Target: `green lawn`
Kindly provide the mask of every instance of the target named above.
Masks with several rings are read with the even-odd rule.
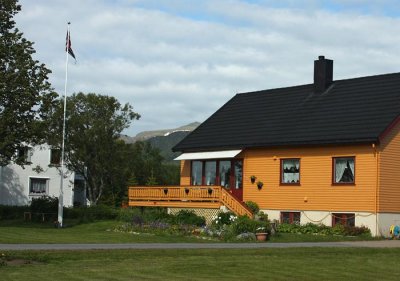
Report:
[[[128,233],[118,233],[111,230],[116,226],[122,224],[122,222],[116,221],[102,221],[80,224],[75,224],[66,222],[66,227],[62,229],[58,229],[49,224],[15,221],[0,221],[0,243],[4,243],[8,244],[15,243],[153,243],[151,242],[162,243],[193,242],[199,243],[206,242],[221,242],[216,240],[206,240],[193,237],[166,235],[158,235],[142,233],[140,235]],[[360,237],[326,236],[317,235],[295,234],[284,233],[272,237],[268,243],[283,242],[310,242],[345,241],[364,240],[368,238]]]
[[[67,227],[60,229],[55,228],[48,224],[4,221],[0,223],[0,243],[12,244],[19,243],[70,243],[137,243],[158,242],[162,243],[191,242],[203,242],[204,240],[191,237],[164,235],[156,235],[146,234],[138,235],[127,233],[120,233],[112,231],[115,226],[122,223],[118,221],[101,221],[90,223],[72,225],[68,227],[68,223],[66,223]]]
[[[222,250],[218,249],[208,250],[134,250],[90,251],[50,251],[8,252],[4,254],[11,258],[18,258],[41,262],[28,264],[0,266],[0,280],[52,280],[198,280],[346,280],[398,280],[400,269],[398,265],[398,258],[400,254],[400,249],[327,248],[293,248],[291,249],[274,249]]]

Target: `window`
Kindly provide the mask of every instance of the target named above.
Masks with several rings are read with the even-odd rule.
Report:
[[[355,158],[353,157],[335,157],[337,158],[333,158],[333,183],[338,184],[346,184],[351,183],[351,184],[355,182]]]
[[[61,164],[61,150],[59,149],[51,149],[50,154],[50,165],[52,165],[57,166]]]
[[[216,161],[206,161],[205,164],[205,184],[208,185],[215,185],[216,183]]]
[[[192,161],[192,185],[202,185],[202,183],[203,165],[201,161]]]
[[[29,164],[31,163],[32,150],[33,149],[27,146],[25,146],[18,149],[18,159],[22,160],[24,163]]]
[[[48,187],[48,183],[49,179],[43,178],[30,178],[29,189],[30,196],[31,195],[43,195],[47,194]]]
[[[281,162],[281,184],[299,184],[300,182],[300,159],[282,159]]]
[[[334,225],[339,224],[346,226],[350,226],[354,227],[355,225],[355,214],[353,213],[333,213],[332,216],[332,226],[336,226]]]
[[[229,189],[230,185],[231,165],[231,161],[220,161],[219,164],[219,172],[220,186],[222,186]]]
[[[191,176],[191,181],[192,185],[219,185],[228,188],[241,189],[243,185],[243,161],[236,159],[234,160],[207,160],[202,161],[198,160],[192,161]]]
[[[294,224],[300,224],[300,212],[281,212],[281,223]]]

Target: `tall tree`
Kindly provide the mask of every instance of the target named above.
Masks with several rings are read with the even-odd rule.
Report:
[[[38,61],[33,59],[32,56],[35,52],[33,47],[33,43],[24,38],[22,33],[15,27],[14,17],[21,9],[16,0],[1,0],[0,3],[0,165],[5,165],[13,161],[19,164],[23,164],[25,159],[14,152],[23,149],[24,143],[38,144],[44,141],[46,137],[46,131],[44,121],[48,116],[48,109],[52,104],[57,95],[53,90],[48,80],[48,75],[51,71]]]
[[[87,94],[77,93],[67,98],[66,141],[65,152],[67,168],[79,173],[84,176],[87,183],[88,190],[88,197],[92,204],[96,204],[104,193],[107,188],[116,184],[114,175],[118,176],[120,171],[116,167],[121,167],[123,159],[121,157],[122,153],[125,149],[125,145],[118,140],[121,132],[130,125],[131,121],[140,117],[140,115],[134,112],[132,106],[128,104],[122,105],[113,97],[99,95],[92,93]],[[54,146],[60,146],[61,140],[63,107],[61,99],[58,106],[53,109],[53,118],[54,122],[51,126],[54,138],[49,142]]]

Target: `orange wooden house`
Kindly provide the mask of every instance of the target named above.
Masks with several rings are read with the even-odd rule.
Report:
[[[373,235],[388,235],[390,224],[400,225],[400,73],[389,74],[333,81],[333,61],[320,56],[314,63],[314,83],[305,85],[246,93],[236,95],[173,149],[183,153],[176,159],[181,161],[181,187],[130,187],[128,203],[132,206],[161,206],[183,208],[202,208],[217,209],[224,206],[238,214],[250,214],[242,202],[255,201],[270,218],[291,223],[322,223],[326,225],[344,224],[369,227]]]

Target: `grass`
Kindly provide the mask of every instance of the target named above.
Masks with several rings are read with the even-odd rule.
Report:
[[[40,262],[28,264],[0,266],[0,272],[1,280],[86,280],[235,280],[352,280],[397,280],[400,273],[398,258],[400,254],[400,249],[337,248],[293,248],[289,249],[256,249],[238,250],[234,249],[192,250],[118,250],[96,251],[38,251],[10,252],[4,253],[8,259],[22,259]]]
[[[112,231],[116,226],[122,224],[122,222],[116,221],[98,221],[89,223],[77,224],[73,221],[65,221],[66,228],[60,229],[54,228],[52,224],[46,223],[23,222],[19,221],[0,221],[0,243],[12,244],[21,243],[94,243],[174,243],[185,242],[189,243],[218,242],[217,240],[205,240],[194,237],[167,235],[168,234],[159,235],[149,234],[143,233],[139,235],[128,233],[120,233]],[[269,243],[282,242],[313,242],[346,241],[371,240],[377,238],[365,237],[356,237],[328,236],[305,234],[299,234],[281,233],[270,238]]]
[[[205,241],[192,237],[164,235],[159,235],[155,236],[150,234],[138,235],[127,233],[118,233],[111,230],[122,222],[116,221],[99,221],[90,223],[78,224],[71,224],[68,226],[69,222],[64,223],[67,227],[60,229],[55,228],[50,224],[14,221],[4,221],[0,223],[0,243],[14,244],[19,243],[31,243],[33,244],[48,243],[52,244],[57,243],[145,243],[156,242],[163,243],[192,242],[201,242]]]

